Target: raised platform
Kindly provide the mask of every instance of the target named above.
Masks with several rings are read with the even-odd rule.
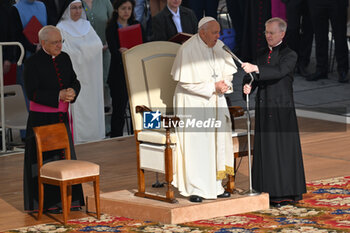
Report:
[[[269,196],[266,192],[256,196],[250,196],[235,194],[228,198],[212,200],[205,200],[201,203],[192,203],[187,198],[181,197],[177,197],[178,203],[173,204],[134,196],[135,191],[125,190],[111,192],[101,194],[100,198],[101,206],[101,213],[103,213],[136,219],[152,221],[167,224],[176,224],[223,216],[243,213],[260,210],[269,209]],[[95,212],[94,196],[89,196],[87,199],[87,210],[91,212]]]

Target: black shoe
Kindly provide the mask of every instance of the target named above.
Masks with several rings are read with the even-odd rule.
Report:
[[[295,201],[288,199],[284,199],[286,200],[276,201],[270,201],[270,206],[278,208],[286,205],[291,205],[295,203]]]
[[[189,199],[191,203],[192,202],[202,202],[202,200],[203,198],[199,196],[195,195],[191,195]]]
[[[311,74],[307,69],[307,66],[301,65],[297,65],[296,70],[297,73],[306,78],[312,75]]]
[[[270,201],[270,206],[277,208],[281,207],[281,205],[282,207],[281,202],[277,201]]]
[[[345,83],[349,82],[349,80],[347,76],[347,73],[345,72],[339,72],[338,77],[338,82],[341,83]]]
[[[227,198],[231,196],[231,194],[229,192],[225,191],[225,192],[219,195],[217,195],[217,198]]]
[[[55,208],[53,209],[48,209],[45,211],[46,213],[55,214],[61,214],[62,213],[62,209],[60,208]]]
[[[70,211],[80,211],[83,209],[79,206],[77,207],[71,207]]]
[[[328,77],[326,73],[323,73],[317,72],[306,78],[307,81],[316,81],[320,79],[328,79]]]

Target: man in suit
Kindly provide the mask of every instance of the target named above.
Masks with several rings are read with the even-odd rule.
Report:
[[[286,7],[286,15],[288,23],[288,27],[286,37],[286,41],[289,47],[297,53],[298,59],[296,68],[296,72],[305,78],[311,75],[310,74],[307,68],[309,64],[312,47],[313,39],[313,30],[310,13],[310,10],[308,6],[307,0],[284,0]]]
[[[349,64],[347,38],[347,16],[348,0],[308,0],[309,7],[311,14],[311,18],[315,34],[316,52],[316,72],[306,80],[311,81],[315,81],[321,79],[327,79],[328,67],[328,44],[329,22],[330,21],[332,29],[332,35],[334,36],[335,46],[335,56],[337,61],[338,81],[342,83],[349,82],[348,74]]]
[[[175,35],[182,32],[186,33],[193,34],[197,33],[197,20],[195,15],[192,10],[181,6],[182,0],[167,0],[167,6],[152,19],[152,28],[153,32],[152,39],[154,41],[167,41]]]
[[[24,210],[33,211],[38,208],[38,185],[37,181],[38,177],[37,170],[37,152],[33,127],[61,122],[65,123],[70,140],[71,154],[71,159],[76,159],[72,138],[69,125],[68,114],[69,103],[74,103],[80,91],[80,83],[77,79],[70,59],[67,53],[61,52],[62,46],[62,39],[60,31],[55,26],[45,26],[39,32],[39,38],[42,48],[36,53],[26,60],[24,66],[24,81],[25,87],[30,103],[30,109],[27,124],[27,130],[24,160],[24,180],[23,185],[24,195]],[[61,201],[59,187],[53,186],[45,186],[44,209],[58,213],[61,209]],[[81,185],[74,185],[72,189],[72,207],[79,207],[85,204]],[[44,163],[64,158],[64,151],[47,152],[44,158]]]
[[[265,192],[269,193],[271,206],[279,206],[303,199],[301,194],[306,193],[306,187],[299,133],[297,119],[294,105],[293,90],[293,76],[294,70],[297,60],[297,55],[294,51],[287,47],[283,40],[286,32],[287,26],[286,22],[279,18],[271,18],[265,24],[265,35],[268,47],[264,48],[258,52],[257,61],[256,65],[248,63],[243,63],[242,67],[247,73],[256,72],[256,78],[251,85],[245,84],[243,90],[244,94],[249,94],[252,90],[257,89],[255,113],[254,161],[253,159],[252,175],[253,188],[260,192]]]

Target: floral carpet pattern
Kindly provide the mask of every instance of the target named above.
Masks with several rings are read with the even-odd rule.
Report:
[[[146,221],[135,220],[127,218],[105,215],[103,215],[99,221],[92,217],[84,218],[70,221],[66,227],[55,224],[46,224],[22,228],[10,231],[8,232],[21,232],[25,233],[34,232],[123,232],[150,233],[157,233],[186,232],[197,233],[203,232],[214,233],[225,233],[238,232],[243,233],[268,232],[295,233],[293,232],[327,233],[350,232],[350,176],[323,180],[309,183],[307,185],[308,192],[304,195],[304,199],[295,205],[290,205],[277,208],[271,208],[267,210],[203,220],[176,225],[162,224]]]

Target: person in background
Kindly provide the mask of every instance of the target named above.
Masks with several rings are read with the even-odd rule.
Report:
[[[349,82],[348,72],[349,64],[347,38],[347,9],[349,4],[348,0],[339,0],[335,1],[325,0],[308,0],[311,17],[315,35],[316,51],[316,72],[306,79],[309,81],[315,81],[321,79],[328,79],[328,63],[329,21],[330,21],[335,44],[335,55],[337,63],[338,79],[339,83],[344,83]]]
[[[23,31],[26,27],[29,22],[34,15],[43,27],[47,25],[47,14],[45,5],[41,2],[36,0],[18,0],[16,4],[11,8],[11,25],[13,36],[14,41],[18,41],[24,46],[25,52],[25,59],[33,54],[40,49],[40,44],[32,44],[27,38],[24,34]],[[19,66],[17,69],[17,83],[24,87],[23,78],[22,74],[23,66]],[[16,59],[18,59],[20,55],[19,48],[16,48]],[[28,107],[28,99],[24,89],[24,93],[27,105]]]
[[[264,32],[264,24],[267,20],[271,18],[271,0],[245,0],[246,8],[244,15],[244,22],[242,39],[241,48],[241,53],[240,53],[242,61],[252,61],[256,60],[257,56],[257,51],[261,49],[266,47],[266,42]]]
[[[62,47],[62,51],[68,53],[72,61],[74,70],[81,85],[81,90],[79,98],[72,107],[71,111],[73,122],[73,127],[74,143],[80,143],[92,141],[97,141],[105,138],[105,124],[103,92],[103,75],[102,52],[103,46],[101,40],[87,19],[80,0],[66,1],[65,10],[57,26],[60,30],[64,41],[65,41]]]
[[[176,149],[173,185],[178,188],[181,195],[188,197],[190,202],[202,202],[203,198],[208,199],[225,198],[230,197],[230,193],[226,192],[222,185],[222,181],[228,174],[233,175],[234,169],[231,121],[224,93],[232,93],[232,84],[233,74],[238,72],[231,56],[222,49],[224,43],[218,39],[220,35],[220,24],[212,17],[205,17],[198,22],[198,33],[193,36],[180,47],[176,56],[171,72],[172,77],[177,83],[174,95],[174,113],[183,121],[215,119],[220,122],[220,126],[204,128],[176,127]]]
[[[153,31],[152,40],[157,41],[167,41],[178,33],[184,32],[185,33],[193,34],[197,33],[197,20],[195,15],[192,10],[181,6],[181,0],[167,0],[167,6],[152,19],[152,29]]]
[[[58,23],[59,19],[62,14],[64,4],[64,0],[39,0],[45,4],[47,10],[48,20],[48,25],[54,25],[54,26]]]
[[[23,185],[24,209],[27,211],[33,211],[38,209],[38,194],[37,153],[36,144],[33,127],[63,122],[66,126],[70,142],[71,158],[76,160],[76,156],[69,124],[68,113],[69,104],[73,104],[76,100],[80,91],[80,84],[76,77],[69,55],[61,51],[62,47],[62,39],[60,31],[55,27],[50,25],[42,28],[39,33],[40,44],[42,48],[35,54],[26,60],[24,64],[24,75],[25,87],[30,103],[30,109],[27,124],[27,133],[24,157],[24,170]],[[56,213],[61,212],[61,201],[60,190],[58,186],[45,185],[44,208],[47,212]],[[81,184],[72,186],[72,210],[79,210],[84,204],[84,198]],[[63,151],[51,151],[44,154],[44,164],[48,162],[62,159],[64,156]]]
[[[188,0],[187,3],[189,7],[189,8],[193,10],[197,18],[197,22],[198,21],[205,16],[209,16],[215,18],[216,20],[217,16],[217,12],[219,0]]]
[[[13,41],[13,37],[11,28],[10,19],[11,19],[10,15],[10,11],[12,4],[13,6],[13,1],[11,0],[0,0],[0,42],[6,42]],[[11,67],[11,64],[14,60],[13,47],[11,46],[3,46],[3,74],[5,74],[9,72]]]
[[[140,23],[135,20],[134,12],[135,2],[134,0],[116,0],[113,6],[114,10],[112,16],[107,25],[106,30],[106,38],[111,54],[111,63],[109,71],[108,80],[112,102],[111,134],[111,137],[123,136],[123,130],[125,122],[125,117],[126,109],[128,101],[128,94],[126,84],[122,59],[122,53],[128,49],[120,46],[118,31],[119,28],[123,28],[132,25]]]
[[[258,54],[256,65],[249,63],[243,63],[242,67],[246,73],[256,72],[256,78],[251,85],[245,84],[243,90],[243,94],[249,94],[257,88],[255,112],[254,156],[252,170],[252,181],[253,187],[256,191],[269,193],[270,199],[270,204],[277,207],[289,204],[302,199],[302,194],[306,192],[306,188],[304,171],[297,119],[295,111],[293,93],[293,76],[294,70],[297,60],[297,55],[293,50],[289,49],[283,41],[287,28],[286,22],[283,19],[275,17],[268,20],[265,24],[265,33],[268,46],[260,50]],[[250,81],[245,79],[244,84]]]
[[[150,0],[149,2],[151,14],[152,18],[153,17],[158,14],[161,10],[163,10],[167,3],[167,0]]]
[[[232,24],[235,31],[235,45],[234,50],[233,52],[239,57],[240,57],[243,32],[244,26],[244,20],[245,20],[244,16],[246,9],[246,0],[226,0],[226,4],[229,15],[231,19]]]
[[[111,57],[106,40],[105,31],[108,20],[110,19],[112,15],[113,9],[112,5],[109,0],[82,0],[83,6],[87,16],[87,18],[101,40],[103,44],[103,76],[104,98],[104,107],[105,112],[109,112],[111,108],[111,103],[109,87],[107,83],[107,80],[110,62]],[[106,121],[106,131],[109,132],[110,128],[110,121]]]
[[[298,56],[298,59],[296,67],[296,72],[305,78],[311,75],[307,68],[310,62],[310,58],[312,49],[313,37],[313,28],[311,20],[310,11],[307,0],[284,0],[286,5],[286,12],[288,27],[286,35],[286,42],[290,48],[296,52]]]

